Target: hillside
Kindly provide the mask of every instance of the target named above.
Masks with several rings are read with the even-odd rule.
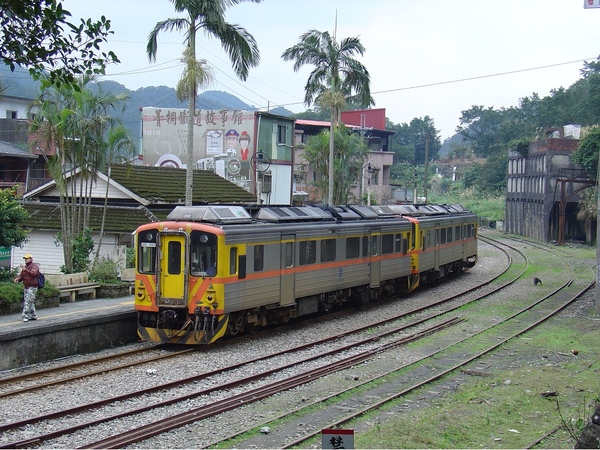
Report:
[[[106,92],[118,94],[125,93],[129,96],[122,110],[115,111],[113,115],[126,126],[134,137],[139,136],[140,132],[140,107],[187,108],[187,101],[180,101],[176,98],[175,89],[165,86],[152,86],[131,90],[119,83],[111,80],[99,81],[93,89],[100,88]],[[2,95],[34,99],[39,93],[40,83],[32,79],[26,69],[17,68],[12,73],[7,66],[1,66],[0,71],[0,82],[4,89]],[[253,106],[247,104],[234,95],[221,91],[208,90],[202,93],[197,97],[197,109],[211,110],[228,109],[236,109],[252,111],[257,109]],[[269,113],[285,116],[291,116],[291,112],[283,108],[275,108]]]

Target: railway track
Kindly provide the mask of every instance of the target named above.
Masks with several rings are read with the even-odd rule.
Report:
[[[374,323],[365,325],[362,330],[352,330],[353,333],[367,333],[374,328],[381,329],[389,328],[389,330],[380,332],[374,336],[370,336],[361,343],[353,336],[353,343],[347,344],[346,348],[339,346],[333,349],[331,355],[321,350],[316,353],[321,354],[321,360],[327,361],[323,368],[315,369],[323,372],[316,372],[309,376],[310,370],[303,370],[301,375],[294,377],[288,376],[279,381],[279,386],[272,383],[266,383],[260,387],[267,394],[262,394],[249,388],[249,383],[256,383],[259,379],[263,380],[290,369],[283,366],[274,368],[270,373],[265,371],[252,378],[232,382],[231,386],[221,384],[213,390],[196,391],[195,397],[211,395],[218,390],[228,389],[232,390],[244,385],[241,389],[246,396],[244,401],[239,396],[233,405],[237,407],[240,403],[246,406],[263,398],[272,398],[274,392],[288,391],[293,388],[297,388],[308,383],[317,383],[327,374],[338,373],[358,364],[367,365],[374,360],[406,346],[415,339],[419,339],[419,343],[432,338],[431,334],[436,332],[436,339],[440,339],[440,333],[444,333],[447,328],[456,329],[455,325],[459,323],[464,327],[465,318],[463,314],[468,308],[473,308],[485,298],[489,298],[500,290],[505,289],[518,280],[527,276],[528,261],[524,256],[514,249],[512,258],[520,258],[521,262],[515,263],[513,260],[512,268],[507,268],[500,277],[504,280],[491,279],[482,286],[472,287],[470,295],[462,296],[462,300],[455,298],[447,298],[432,302],[421,308],[417,308],[410,312],[411,321],[400,325],[393,323],[402,320],[402,315],[387,319],[381,323]],[[149,438],[157,434],[164,434],[172,426],[173,422],[180,427],[190,420],[197,422],[202,419],[199,411],[211,410],[210,416],[214,418],[220,408],[227,408],[225,399],[222,403],[219,407],[219,402],[211,402],[210,406],[202,405],[194,412],[188,413],[191,419],[170,415],[171,425],[166,422],[164,426],[155,420],[149,427],[137,427],[139,434],[132,436],[130,430],[123,436],[115,435],[112,441],[99,441],[83,444],[89,448],[101,448],[126,445],[130,443]],[[123,414],[106,417],[96,422],[82,419],[77,427],[68,427],[50,434],[39,434],[27,439],[14,440],[2,448],[8,448],[34,446],[67,433],[73,433],[86,427],[118,418],[127,417],[134,412],[129,411]],[[416,370],[420,366],[426,366],[438,356],[441,362],[445,359],[438,355],[448,353],[453,346],[459,346],[462,342],[455,342],[443,349],[434,349],[426,354],[419,355],[411,362],[406,364],[406,368],[400,367],[389,368],[384,374],[372,377],[367,382],[361,384],[376,383],[383,377],[387,379],[397,372],[403,370]],[[4,433],[8,433],[15,429],[29,427],[33,424],[48,420],[49,415],[45,415],[10,424],[10,428],[4,424],[0,431]],[[331,395],[328,399],[315,400],[319,402],[330,401],[345,394],[359,398],[358,390],[362,389],[359,383]],[[538,305],[542,305],[546,299],[539,299],[537,305],[531,304],[514,314],[513,317],[508,318],[503,322],[514,321],[517,317],[520,324],[524,321],[523,317]],[[420,387],[434,382],[447,373],[439,368],[438,376],[426,378],[419,385],[415,384],[411,387],[406,387],[396,392],[409,392]],[[470,341],[472,346],[472,339],[476,336],[482,336],[491,330],[496,330],[492,333],[498,334],[498,329],[502,324],[498,323],[485,327],[469,337],[464,337],[464,342]],[[194,383],[217,376],[217,373],[203,373],[193,380],[177,380],[173,385],[179,386],[185,383]],[[341,354],[365,345],[365,350],[361,352],[355,352],[346,358],[342,358],[336,361],[335,368],[331,362],[334,353]],[[447,368],[448,374],[460,367],[463,367],[486,353],[471,355],[471,359],[463,357],[463,364],[459,366],[455,363]],[[507,334],[506,340],[510,339],[515,335],[526,332],[522,327],[516,330],[502,330],[502,334]],[[68,409],[56,413],[55,419],[62,418],[78,413],[75,409]],[[573,280],[565,280],[563,289],[553,293],[552,297],[557,297],[558,293],[563,291],[573,284]],[[332,347],[335,340],[340,340],[342,336],[338,335],[330,340],[319,344]],[[100,403],[90,405],[81,405],[79,412],[92,408],[100,408]],[[459,307],[461,312],[461,317],[444,317],[452,313],[455,314]],[[169,403],[188,401],[193,397],[182,397]],[[257,359],[246,363],[255,365],[262,361],[264,363],[267,359]],[[148,410],[154,410],[167,405],[148,405]],[[402,333],[406,334],[409,328],[421,328],[414,332],[409,335],[401,335]],[[154,388],[154,391],[168,389],[168,385],[161,385]],[[392,400],[388,400],[369,406],[377,408]],[[149,391],[132,394],[130,398],[134,396],[149,395]],[[114,403],[123,402],[127,398],[111,398]],[[221,372],[228,370],[235,370],[234,366],[221,369]],[[218,439],[233,439],[234,435],[230,435]],[[487,352],[492,351],[496,347],[489,345]],[[307,360],[303,362],[299,359],[295,364],[306,364]],[[302,409],[303,410],[313,402],[306,402]],[[47,423],[42,428],[56,427]],[[310,435],[304,435],[302,440],[309,439]],[[267,436],[275,439],[276,433]],[[295,351],[301,354],[303,350],[299,348]],[[255,428],[261,424],[254,424],[251,428]],[[295,410],[294,414],[298,415],[300,410]],[[77,438],[74,442],[84,442]],[[244,434],[248,429],[239,431]],[[479,295],[474,295],[475,291],[479,291]],[[286,446],[295,444],[287,442]],[[275,353],[267,357],[273,358]],[[229,397],[233,394],[229,393],[225,397]],[[290,349],[282,351],[289,353]],[[282,446],[281,441],[276,446]],[[492,243],[500,247],[503,245]],[[442,364],[437,360],[435,364]],[[417,375],[411,375],[406,378],[409,378]],[[349,417],[344,420],[351,420]],[[267,422],[263,422],[266,427]],[[349,331],[348,336],[352,335]],[[237,383],[238,387],[233,385]]]

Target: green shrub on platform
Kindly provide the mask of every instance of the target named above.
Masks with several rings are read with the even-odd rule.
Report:
[[[20,304],[23,299],[23,293],[24,289],[22,283],[15,283],[12,281],[8,282],[0,282],[0,306],[15,304]],[[38,290],[36,297],[39,299],[43,298],[58,297],[59,289],[47,282],[44,287]]]
[[[118,270],[117,263],[108,257],[106,256],[101,256],[98,260],[93,266],[90,270],[89,275],[89,280],[105,284],[115,283],[119,283],[118,274]]]

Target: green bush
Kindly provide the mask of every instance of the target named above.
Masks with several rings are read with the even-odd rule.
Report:
[[[17,267],[12,269],[6,268],[0,268],[0,282],[13,282],[14,278],[18,276],[19,272],[19,268]]]
[[[0,282],[0,305],[19,304],[23,299],[23,294],[24,288],[22,283],[15,283],[12,281],[8,282]],[[36,297],[41,298],[55,297],[59,295],[59,289],[46,281],[44,288],[38,289]]]
[[[117,263],[108,257],[106,256],[101,256],[98,260],[93,266],[90,270],[89,275],[89,280],[105,284],[115,283],[119,283],[118,276],[118,270]]]

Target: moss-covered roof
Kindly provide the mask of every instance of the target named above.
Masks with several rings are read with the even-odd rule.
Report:
[[[164,167],[155,167],[118,164],[111,167],[111,178],[137,195],[155,204],[165,203],[174,205],[185,203],[185,192],[186,170]],[[255,196],[251,193],[211,171],[199,170],[194,170],[193,179],[193,193],[192,200],[193,204],[236,203],[252,203],[256,201]]]
[[[131,233],[139,226],[146,223],[162,219],[157,217],[146,208],[142,206],[136,207],[128,207],[108,206],[105,224],[105,231],[116,233]],[[59,204],[55,203],[50,203],[30,202],[23,205],[31,217],[26,224],[27,227],[35,229],[57,230],[61,230],[61,209]],[[90,206],[90,227],[97,232],[101,229],[101,225],[103,206]]]

